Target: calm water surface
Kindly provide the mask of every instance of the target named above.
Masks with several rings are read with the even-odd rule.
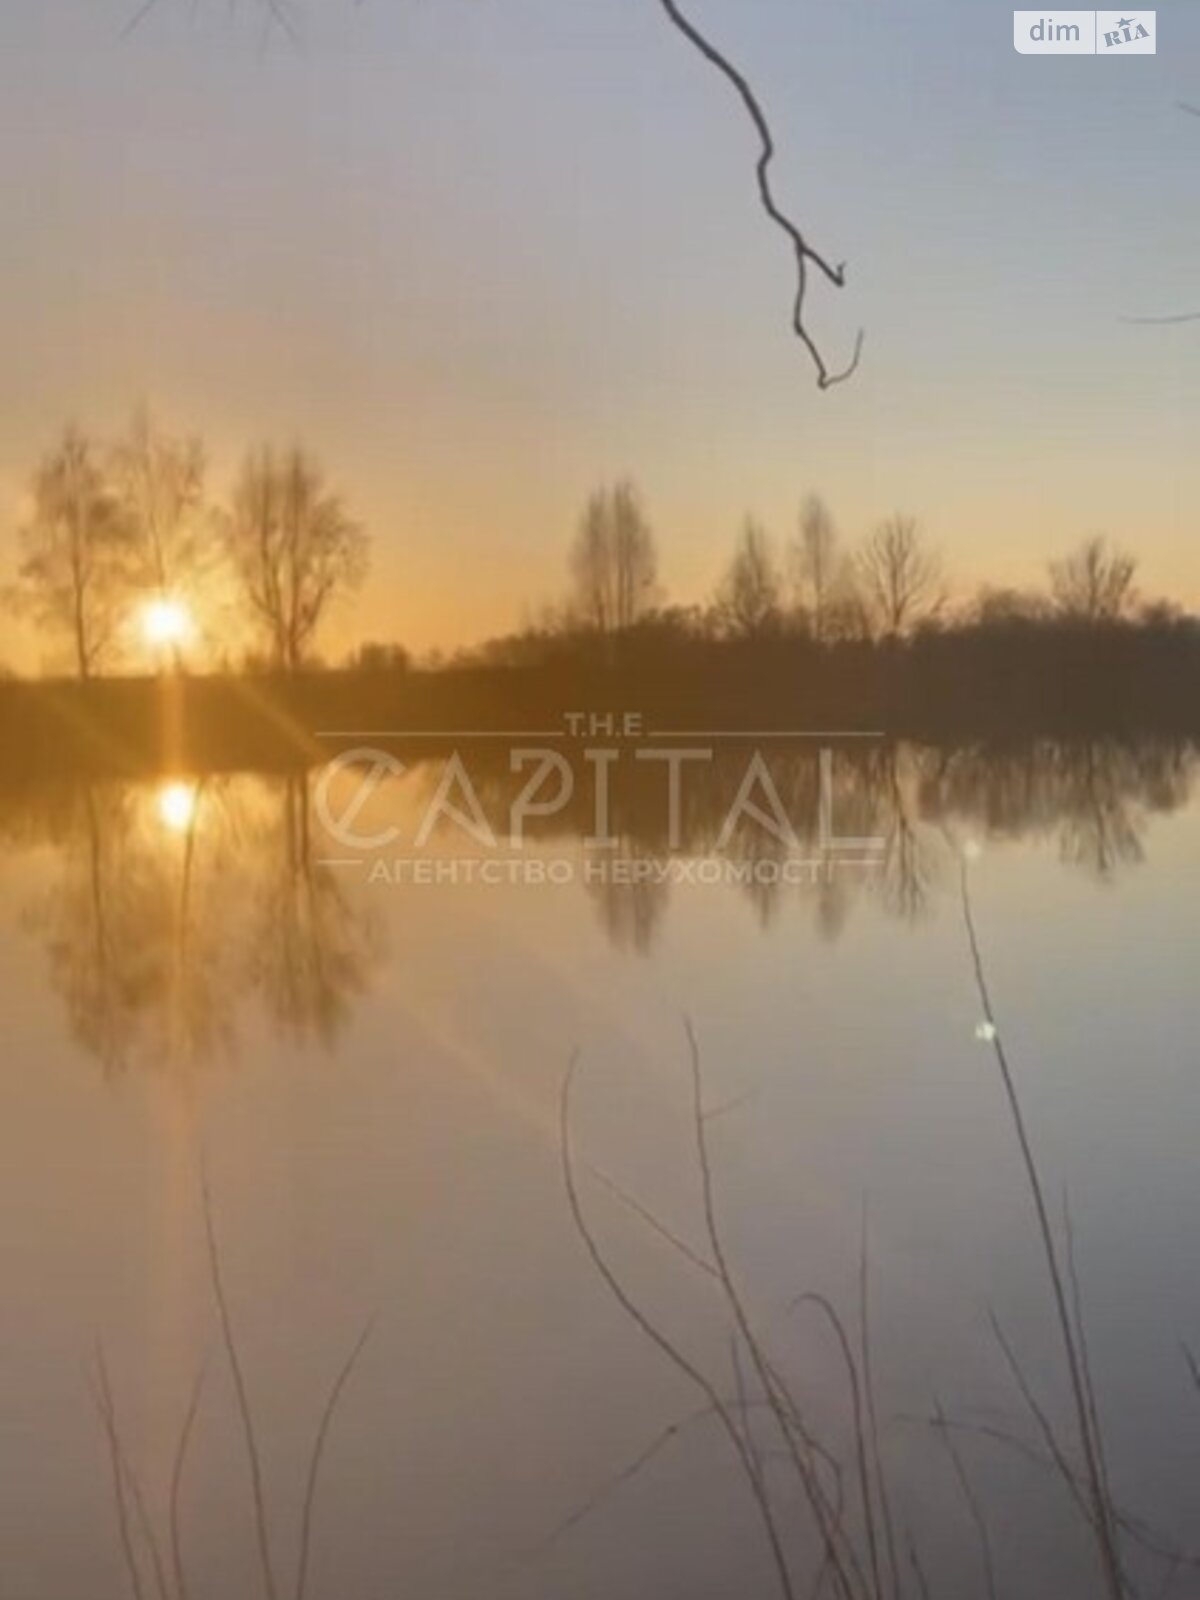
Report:
[[[525,854],[575,866],[562,883],[394,882],[367,863],[341,867],[314,811],[314,782],[246,775],[11,796],[0,820],[4,1034],[0,1126],[0,1215],[6,1312],[0,1323],[0,1593],[12,1600],[107,1600],[129,1593],[107,1435],[94,1398],[103,1359],[124,1463],[168,1562],[171,1473],[194,1382],[205,1374],[176,1509],[190,1596],[263,1594],[244,1441],[214,1297],[201,1194],[206,1170],[222,1275],[258,1439],[278,1593],[294,1594],[306,1473],[329,1387],[368,1322],[372,1332],[331,1420],[315,1498],[308,1594],[338,1600],[773,1596],[778,1591],[747,1485],[703,1402],[616,1305],[589,1259],[565,1199],[559,1116],[564,1070],[579,1052],[571,1122],[581,1194],[606,1257],[648,1313],[731,1400],[737,1396],[728,1309],[689,1254],[706,1250],[684,1018],[699,1040],[712,1167],[725,1247],[756,1324],[825,1444],[852,1459],[845,1379],[826,1325],[797,1295],[819,1290],[857,1327],[864,1214],[881,1437],[908,1587],[910,1535],[936,1596],[986,1596],[982,1547],[955,1465],[928,1418],[942,1405],[987,1526],[1001,1595],[1085,1597],[1102,1592],[1080,1521],[996,1345],[994,1310],[1054,1423],[1072,1436],[1030,1200],[974,982],[958,887],[962,844],[981,847],[968,872],[988,976],[1056,1218],[1066,1188],[1116,1499],[1175,1541],[1200,1525],[1200,1402],[1179,1347],[1200,1340],[1198,973],[1200,826],[1189,750],[1097,747],[1010,752],[904,750],[840,778],[847,821],[884,841],[879,858],[806,883],[661,881],[631,868],[619,882],[588,881],[576,827],[547,824]],[[804,1595],[819,1555],[766,1416],[755,1431]],[[374,797],[408,837],[439,777],[430,761]],[[691,803],[676,861],[715,859],[723,800],[712,792]],[[669,865],[660,825],[630,798],[616,857]],[[726,843],[727,859],[778,860],[776,841],[745,826]],[[446,825],[429,847],[443,861],[490,854]],[[788,800],[813,809],[815,758],[790,768]],[[130,1539],[156,1593],[135,1506]],[[1147,1583],[1163,1583],[1168,1566],[1141,1555]],[[1173,1594],[1199,1593],[1195,1573],[1179,1569]]]

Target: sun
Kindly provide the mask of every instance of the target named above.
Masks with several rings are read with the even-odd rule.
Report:
[[[193,621],[188,607],[181,601],[163,597],[158,597],[146,603],[141,614],[141,630],[146,643],[157,649],[163,649],[180,646],[188,641],[193,632]]]
[[[160,820],[165,828],[171,832],[182,834],[187,833],[194,823],[197,807],[197,791],[195,785],[180,781],[172,781],[162,786],[157,797],[157,807]]]

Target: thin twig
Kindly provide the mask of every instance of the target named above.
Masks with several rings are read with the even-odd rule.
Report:
[[[1076,1262],[1074,1229],[1067,1192],[1064,1186],[1062,1203],[1068,1277],[1070,1285],[1076,1337],[1078,1342],[1089,1417],[1095,1442],[1102,1486],[1106,1502],[1112,1506],[1111,1487],[1104,1436],[1101,1425],[1096,1388],[1094,1384],[1081,1285]]]
[[[1200,321],[1200,312],[1185,312],[1154,315],[1124,315],[1119,318],[1120,322],[1127,325],[1174,325],[1190,323]]]
[[[808,1305],[820,1311],[832,1329],[845,1366],[851,1399],[857,1471],[871,1567],[877,1592],[879,1588],[878,1540],[876,1530],[861,1382],[850,1339],[842,1318],[831,1302],[822,1294],[810,1291],[797,1296],[789,1310]]]
[[[839,371],[830,371],[805,322],[805,303],[810,263],[837,289],[845,285],[845,263],[834,265],[808,243],[797,223],[778,205],[769,174],[776,150],[769,122],[758,99],[744,75],[732,63],[683,12],[676,0],[660,0],[662,9],[675,28],[737,91],[758,135],[761,149],[756,168],[760,201],[765,214],[790,240],[795,255],[797,283],[792,322],[794,332],[806,349],[816,369],[818,387],[826,389],[849,378],[859,365],[864,333],[858,332],[850,362]]]
[[[910,1564],[921,1600],[931,1600],[931,1591],[911,1530],[906,1530],[906,1540]]]
[[[999,1069],[1036,1214],[1039,1232],[1071,1388],[1093,1510],[1092,1520],[1101,1566],[1110,1600],[1124,1600],[1126,1587],[1122,1574],[1118,1543],[1099,1459],[1102,1446],[1093,1433],[1082,1361],[1072,1326],[1066,1292],[1040,1176],[1005,1046],[996,1021],[972,908],[967,860],[962,859],[960,880],[961,902],[978,995],[986,1020],[992,1052]]]
[[[201,1177],[203,1208],[211,1281],[220,1320],[224,1345],[232,1376],[250,1472],[257,1542],[267,1600],[277,1600],[277,1589],[271,1554],[263,1474],[253,1417],[222,1278],[218,1245],[213,1217],[207,1171]]]
[[[950,1460],[965,1503],[978,1535],[987,1594],[990,1600],[998,1599],[991,1535],[985,1514],[952,1433],[949,1428],[941,1402],[934,1396],[934,1425]]]
[[[179,1600],[188,1600],[188,1591],[182,1554],[180,1527],[180,1505],[184,1473],[191,1437],[198,1412],[207,1368],[202,1366],[197,1376],[181,1429],[173,1466],[169,1500],[169,1531],[172,1566]]]
[[[786,1411],[786,1425],[793,1427],[808,1452],[828,1467],[833,1479],[835,1495],[833,1513],[834,1526],[840,1533],[844,1507],[844,1492],[841,1466],[837,1459],[807,1428],[795,1400],[764,1356],[776,1394],[772,1398],[759,1401],[748,1400],[743,1391],[732,1404],[747,1419],[752,1410],[760,1408],[774,1413],[778,1422],[780,1407]],[[656,1235],[671,1246],[686,1262],[722,1288],[720,1276],[716,1268],[668,1227],[647,1207],[617,1184],[602,1168],[589,1161],[583,1167]],[[762,1470],[760,1453],[756,1449],[747,1423],[746,1443],[761,1476]],[[740,1355],[735,1341],[735,1361],[740,1367]],[[783,1459],[793,1460],[790,1450],[783,1453]],[[829,1564],[827,1555],[821,1569],[822,1575]],[[741,1381],[741,1375],[735,1366],[735,1379]],[[711,1114],[705,1113],[705,1123],[711,1122]],[[625,1480],[627,1468],[620,1476],[620,1482]],[[700,1415],[711,1414],[707,1407]]]
[[[705,1405],[684,1418],[665,1427],[623,1467],[611,1475],[525,1556],[524,1563],[531,1563],[540,1559],[565,1536],[589,1517],[613,1494],[629,1484],[668,1446],[697,1424],[715,1417],[716,1413],[710,1405]],[[727,1403],[732,1410],[739,1404],[735,1399]]]
[[[586,1170],[620,1202],[699,1270],[713,1278],[717,1277],[716,1269],[663,1222],[640,1201],[621,1186],[604,1170],[589,1162]]]
[[[121,1442],[115,1402],[108,1373],[107,1363],[101,1343],[97,1340],[96,1359],[99,1387],[99,1399],[106,1425],[116,1445],[120,1465],[129,1487],[129,1492],[141,1534],[149,1552],[156,1587],[160,1600],[171,1600],[163,1557],[138,1477]]]
[[[144,1600],[144,1589],[134,1546],[125,1489],[125,1473],[115,1419],[103,1396],[104,1377],[101,1352],[97,1346],[98,1363],[101,1373],[100,1388],[88,1376],[89,1388],[105,1431],[109,1452],[119,1536],[133,1600]]]
[[[750,1413],[750,1397],[742,1362],[738,1335],[735,1330],[730,1336],[731,1358],[739,1414],[744,1418],[745,1436],[748,1450],[754,1463],[756,1473],[765,1485],[766,1479],[762,1456],[759,1450],[753,1427],[753,1420]]]
[[[758,1477],[746,1443],[712,1382],[654,1323],[629,1294],[610,1265],[588,1223],[579,1194],[573,1164],[570,1125],[571,1094],[579,1057],[573,1054],[564,1077],[560,1105],[560,1145],[563,1176],[572,1219],[596,1271],[623,1312],[666,1359],[702,1393],[717,1416],[744,1473],[764,1527],[780,1591],[787,1600],[795,1600],[795,1591],[778,1526],[764,1486]]]
[[[989,1314],[992,1330],[1016,1385],[1043,1439],[1050,1457],[1090,1528],[1096,1533],[1095,1507],[1072,1467],[1050,1419],[1036,1397],[1015,1352],[994,1311],[990,1309]]]
[[[1018,1435],[988,1423],[963,1420],[947,1415],[940,1419],[900,1413],[895,1419],[902,1423],[968,1434],[1000,1445],[1014,1452],[1040,1470],[1052,1474],[1067,1472],[1079,1480],[1083,1474],[1065,1461],[1060,1464]],[[1175,1566],[1200,1569],[1200,1556],[1192,1555],[1168,1544],[1165,1537],[1142,1519],[1114,1504],[1114,1519],[1130,1539],[1149,1555]],[[1078,1487],[1076,1499],[1085,1516],[1089,1515],[1082,1489]]]
[[[693,1122],[705,1220],[710,1249],[731,1314],[749,1352],[761,1384],[807,1500],[837,1583],[847,1598],[854,1593],[845,1566],[857,1564],[852,1547],[839,1548],[840,1526],[831,1520],[831,1509],[816,1474],[803,1460],[797,1448],[778,1380],[764,1356],[726,1258],[717,1215],[712,1169],[708,1151],[699,1047],[690,1019],[685,1019],[692,1084]]]
[[[895,1535],[886,1475],[883,1467],[872,1360],[870,1326],[868,1234],[866,1205],[864,1200],[860,1257],[860,1329],[862,1370],[874,1470],[889,1561],[893,1600],[899,1600],[900,1584]]]
[[[126,40],[140,27],[159,4],[159,0],[143,0],[143,2],[123,27],[121,31],[121,37]]]
[[[665,1448],[676,1440],[695,1423],[712,1417],[716,1414],[707,1404],[680,1422],[669,1424],[624,1467],[612,1475],[588,1497],[586,1501],[556,1526],[531,1554],[528,1559],[532,1561],[540,1558],[587,1518],[614,1493],[626,1486],[644,1470]]]
[[[338,1374],[329,1394],[316,1434],[310,1462],[302,1514],[296,1594],[296,1600],[304,1600],[307,1584],[311,1538],[311,1531],[320,1465],[328,1433],[344,1390],[352,1375],[373,1328],[374,1318],[367,1323]]]

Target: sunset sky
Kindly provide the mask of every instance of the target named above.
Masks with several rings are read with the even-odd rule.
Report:
[[[1200,122],[1175,103],[1200,100],[1200,5],[1159,5],[1159,55],[1122,61],[1017,56],[1010,9],[988,0],[690,0],[693,13],[754,80],[778,133],[778,187],[824,252],[851,263],[847,290],[812,294],[811,321],[833,361],[865,326],[864,366],[851,384],[821,396],[788,327],[793,276],[788,247],[755,209],[753,135],[728,87],[690,50],[649,0],[307,0],[298,45],[265,33],[257,0],[163,0],[130,37],[120,36],[137,0],[5,0],[0,15],[0,182],[6,215],[0,261],[0,339],[8,399],[0,435],[0,525],[6,577],[29,468],[69,417],[104,433],[146,398],[165,424],[206,436],[219,490],[247,443],[302,438],[319,453],[376,539],[371,587],[340,630],[427,646],[478,640],[564,588],[564,552],[583,498],[598,480],[628,472],[640,481],[660,540],[663,582],[683,600],[706,594],[747,511],[785,538],[805,490],[827,496],[849,541],[896,507],[918,514],[959,583],[1039,580],[1049,554],[1105,530],[1141,555],[1144,587],[1200,607],[1200,325],[1129,326],[1122,315],[1200,310]],[[6,626],[4,659],[28,665],[39,647]]]

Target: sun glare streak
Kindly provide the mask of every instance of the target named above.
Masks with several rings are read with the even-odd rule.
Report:
[[[166,784],[159,792],[157,802],[158,815],[164,827],[173,833],[186,833],[193,825],[197,809],[197,791],[195,785],[177,781]]]

